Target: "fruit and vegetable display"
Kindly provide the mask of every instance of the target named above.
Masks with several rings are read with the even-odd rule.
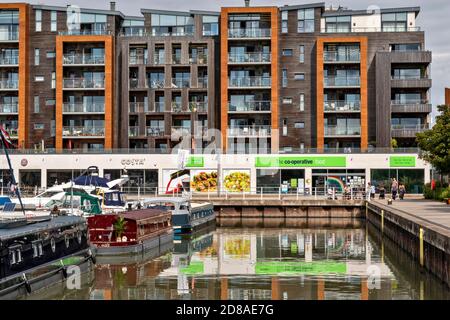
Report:
[[[251,243],[249,239],[245,239],[239,238],[237,239],[227,240],[225,243],[224,250],[225,248],[225,254],[229,256],[240,257],[245,257],[249,255],[250,255],[250,251]]]
[[[250,174],[246,172],[242,172],[237,171],[233,172],[232,172],[225,176],[224,181],[224,188],[229,192],[249,192],[250,190]]]
[[[195,192],[210,192],[217,191],[217,174],[216,170],[211,172],[201,172],[192,176],[191,185],[191,190]]]

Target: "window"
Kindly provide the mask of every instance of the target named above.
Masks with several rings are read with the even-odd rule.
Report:
[[[293,54],[293,50],[291,49],[283,49],[282,51],[282,55],[285,56],[292,56]]]
[[[46,99],[45,105],[48,106],[55,106],[56,104],[56,100],[54,99]]]
[[[56,72],[52,72],[51,79],[51,88],[54,89],[56,88]]]
[[[407,31],[407,13],[405,12],[401,12],[399,13],[390,13],[382,14],[382,31],[385,32],[400,32]]]
[[[294,127],[297,129],[301,129],[305,128],[305,123],[303,122],[295,122]]]
[[[34,126],[34,130],[43,130],[44,128],[44,124],[40,123],[35,123]]]
[[[287,73],[287,69],[283,69],[282,72],[282,87],[285,88],[286,88],[288,84]]]
[[[206,36],[215,36],[219,34],[219,30],[218,23],[219,17],[217,16],[204,16],[202,17],[203,29],[203,35]]]
[[[299,48],[299,61],[300,63],[304,63],[305,61],[305,47],[304,45],[300,45]]]
[[[314,23],[315,23],[314,16],[314,9],[300,9],[297,14],[298,16],[298,32],[301,33],[305,33],[314,32],[315,28]]]
[[[43,82],[45,80],[43,76],[35,76],[35,81],[38,82]]]
[[[282,103],[285,104],[292,104],[293,100],[291,97],[283,97]]]
[[[39,96],[34,96],[34,113],[39,113],[40,111],[40,107]]]
[[[40,10],[36,10],[35,13],[35,18],[36,22],[35,29],[36,32],[41,32],[42,30],[42,11]]]
[[[305,80],[305,74],[303,73],[295,73],[294,76],[294,80]]]
[[[55,51],[47,51],[46,56],[48,59],[51,59],[56,57],[56,55]]]
[[[283,119],[282,135],[285,136],[287,136],[288,132],[287,127],[287,119]]]
[[[349,16],[339,16],[337,17],[326,17],[325,22],[326,32],[333,33],[344,33],[351,32],[351,17]]]
[[[53,32],[57,31],[57,12],[55,11],[51,11],[51,31]]]
[[[56,133],[56,120],[51,120],[50,127],[50,131],[51,137],[55,137]]]
[[[280,32],[284,33],[287,33],[288,31],[288,11],[282,11],[282,23],[281,27],[282,31]]]
[[[34,52],[35,52],[34,57],[34,64],[37,66],[41,65],[40,64],[40,49],[36,48]]]
[[[305,94],[301,93],[303,94],[300,94],[299,99],[300,97],[299,102],[299,111],[304,111],[305,107]]]
[[[300,143],[300,149],[304,149],[305,145],[304,143]]]
[[[411,43],[409,44],[391,44],[390,46],[390,50],[393,51],[407,52],[408,51],[420,51],[421,49],[421,44],[419,43]]]

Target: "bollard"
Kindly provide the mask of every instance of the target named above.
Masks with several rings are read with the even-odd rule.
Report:
[[[384,230],[384,210],[381,210],[381,231],[383,234]]]
[[[419,262],[421,267],[425,266],[424,265],[424,247],[423,238],[424,232],[423,228],[420,228],[419,233]]]
[[[263,187],[261,187],[261,201],[263,201]]]
[[[366,202],[366,208],[365,212],[366,220],[368,220],[368,202]]]

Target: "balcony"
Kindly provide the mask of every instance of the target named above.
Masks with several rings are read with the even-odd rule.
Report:
[[[392,100],[391,103],[391,111],[394,113],[431,113],[432,111],[432,104],[427,100],[412,100],[404,101],[396,100]]]
[[[18,90],[19,86],[19,80],[0,80],[0,90],[6,91],[13,90]]]
[[[268,28],[238,28],[234,29],[230,29],[228,30],[228,34],[229,38],[234,39],[259,39],[266,38],[270,39],[271,35],[271,30]]]
[[[233,54],[229,53],[228,58],[229,65],[230,64],[270,64],[271,60],[271,54],[269,53],[255,52],[255,53]]]
[[[240,113],[259,112],[270,113],[271,111],[271,101],[253,101],[249,102],[246,102],[242,104],[234,105],[233,106],[230,101],[228,104],[228,112],[231,113]]]
[[[329,125],[324,127],[324,136],[327,137],[359,137],[361,134],[361,127],[359,126],[351,127],[353,126],[331,126]]]
[[[88,54],[64,54],[63,59],[63,65],[104,65],[105,63],[105,56],[94,55]]]
[[[203,113],[208,111],[208,102],[191,101],[190,103],[189,101],[189,108],[191,112],[196,112]]]
[[[208,63],[208,56],[204,54],[199,54],[197,55],[189,55],[189,63],[192,64],[199,64],[204,65]]]
[[[270,89],[271,87],[271,77],[251,76],[253,77],[251,77],[229,78],[229,88],[265,88]]]
[[[231,137],[270,137],[271,135],[271,126],[269,125],[244,125],[242,126],[233,126],[228,128],[228,136]]]
[[[324,62],[327,63],[360,63],[360,52],[356,52],[342,53],[334,51],[324,51]]]
[[[129,56],[129,64],[132,65],[147,64],[148,60],[146,56],[142,55],[135,55],[137,56],[132,55],[134,56]]]
[[[0,42],[18,42],[19,40],[19,31],[15,31],[1,30],[0,33]]]
[[[422,88],[426,89],[431,88],[432,84],[432,80],[425,76],[421,77],[407,76],[392,76],[391,87],[394,88]]]
[[[429,129],[429,125],[427,124],[422,124],[420,125],[391,125],[391,136],[395,138],[415,138],[417,133],[420,133],[424,131]]]
[[[164,102],[155,102],[149,105],[148,103],[144,102],[130,102],[129,105],[129,113],[143,113],[156,112],[156,113],[165,111],[165,106]]]
[[[320,33],[358,33],[379,32],[418,32],[421,30],[420,27],[407,27],[409,28],[401,27],[383,27],[385,28],[377,27],[353,27],[349,28],[327,28],[326,30],[322,29]]]
[[[72,36],[70,35],[78,36],[83,35],[81,36],[87,35],[89,36],[94,35],[92,36],[101,35],[111,35],[112,33],[111,31],[103,29],[85,29],[79,30],[73,29],[75,30],[61,31],[57,34],[62,35],[67,35]]]
[[[360,86],[360,77],[341,77],[329,76],[324,78],[324,87],[329,88],[337,88],[354,87],[359,88]]]
[[[0,57],[0,66],[18,66],[19,64],[19,59],[18,55],[16,56],[14,56]]]
[[[13,103],[11,104],[0,104],[0,114],[18,114],[18,103]]]
[[[197,81],[197,89],[207,89],[208,87],[208,77],[199,77]]]
[[[139,127],[137,126],[130,126],[128,132],[129,130],[129,137],[138,137],[140,132]]]
[[[156,89],[164,89],[165,87],[165,81],[163,80],[153,80],[147,79],[147,83],[146,84],[147,88]],[[137,83],[137,78],[136,81]]]
[[[66,89],[77,89],[86,90],[84,89],[93,90],[104,90],[105,88],[105,81],[103,80],[95,80],[80,78],[72,78],[70,79],[64,79],[63,82],[63,88]]]
[[[191,135],[191,127],[185,126],[172,126],[171,129],[171,135],[180,136],[187,136]]]
[[[430,51],[411,51],[405,50],[403,51],[389,51],[389,53],[390,59],[392,63],[405,63],[428,64],[432,62],[432,52]]]
[[[165,129],[163,126],[155,127],[147,126],[146,129],[146,136],[151,137],[161,137],[165,135]]]
[[[324,112],[327,113],[345,113],[360,112],[360,101],[355,101],[335,100],[329,100],[324,102]]]
[[[173,54],[172,57],[172,64],[182,64],[182,60],[181,55],[175,54]]]
[[[105,128],[103,127],[95,127],[73,126],[64,126],[63,129],[63,137],[80,138],[95,138],[104,137],[105,133],[104,134]]]
[[[153,58],[152,63],[153,61],[153,65],[164,65],[165,63],[165,59],[164,55],[154,55]]]
[[[172,88],[188,88],[191,86],[190,83],[190,79],[182,78],[172,78]]]
[[[63,113],[68,114],[82,114],[86,113],[97,114],[103,114],[105,111],[105,107],[104,103],[93,104],[73,103],[64,103],[63,106]]]
[[[11,138],[16,139],[18,138],[18,128],[8,128],[4,129],[6,130]]]

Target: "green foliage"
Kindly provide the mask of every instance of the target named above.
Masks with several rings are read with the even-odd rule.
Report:
[[[394,148],[398,148],[398,143],[396,139],[394,138],[392,138],[391,141],[391,147]]]
[[[440,201],[442,201],[448,198],[450,198],[450,188],[447,186],[441,186],[437,184],[436,183],[436,188],[435,190],[431,190],[431,188],[430,183],[429,183],[425,185],[423,194],[424,194],[425,199],[435,200]]]
[[[436,123],[431,130],[428,130],[422,133],[417,134],[416,140],[421,151],[419,156],[422,159],[430,163],[439,173],[444,175],[450,173],[450,107],[443,105],[438,106],[438,110],[441,114],[436,118]]]
[[[124,217],[121,217],[119,215],[116,221],[113,226],[116,236],[116,238],[120,238],[125,231],[126,227],[127,221],[125,221]]]

